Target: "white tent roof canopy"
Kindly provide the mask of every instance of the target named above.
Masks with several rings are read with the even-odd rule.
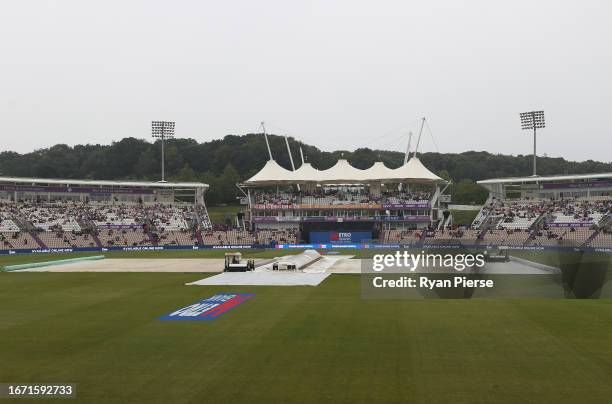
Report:
[[[260,171],[243,184],[247,186],[259,186],[281,184],[301,184],[306,183],[341,184],[380,182],[404,182],[423,183],[446,182],[425,167],[418,158],[413,157],[404,165],[395,169],[390,169],[381,162],[377,162],[372,166],[365,170],[354,168],[346,159],[341,159],[331,168],[324,170],[317,170],[309,163],[305,163],[295,171],[286,170],[273,160],[268,161]]]
[[[399,179],[415,181],[417,182],[420,181],[428,182],[429,181],[436,182],[440,181],[443,182],[444,180],[435,174],[425,167],[422,163],[417,157],[412,157],[407,163],[400,167],[394,170],[395,178]]]
[[[246,184],[259,185],[263,185],[283,183],[291,183],[294,172],[288,170],[279,165],[275,160],[268,160],[262,169],[252,177],[246,181]]]
[[[318,182],[329,183],[350,183],[354,181],[357,182],[362,181],[366,176],[366,170],[361,170],[351,166],[346,159],[339,159],[335,165],[328,169],[320,171]]]

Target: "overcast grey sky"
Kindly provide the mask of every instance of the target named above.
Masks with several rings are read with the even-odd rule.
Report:
[[[151,119],[176,120],[178,135],[200,141],[257,131],[261,120],[268,122],[271,132],[284,132],[326,150],[353,149],[362,146],[404,149],[407,129],[418,129],[416,119],[426,115],[440,152],[475,150],[516,154],[531,154],[532,136],[520,130],[519,111],[544,108],[548,127],[539,133],[539,153],[579,160],[594,159],[612,162],[612,2],[606,0],[450,1],[300,1],[104,0],[58,0],[54,1],[4,0],[0,4],[0,94],[1,150],[29,151],[57,143],[109,143],[127,136],[149,138]],[[437,148],[428,136],[421,146],[427,152]]]

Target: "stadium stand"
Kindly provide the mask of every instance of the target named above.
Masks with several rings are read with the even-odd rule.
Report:
[[[298,192],[294,194],[259,191],[254,193],[254,203],[258,204],[277,205],[290,205],[295,204],[316,205],[370,204],[406,204],[430,201],[433,193],[429,191],[407,192],[384,192],[376,194],[367,192],[368,191],[362,188],[355,189],[334,187],[336,188],[324,188],[320,189],[315,192]]]
[[[204,193],[209,185],[195,182],[175,183],[163,182],[66,180],[8,177],[0,177],[0,247],[5,250],[46,248],[57,249],[85,247],[96,247],[174,245],[186,245],[203,244],[200,231],[213,229],[204,201]]]
[[[269,244],[278,243],[296,243],[298,239],[297,233],[289,230],[275,229],[261,231],[256,234],[250,231],[222,228],[213,231],[206,210],[191,204],[168,204],[156,203],[152,204],[118,203],[107,204],[70,202],[49,203],[19,202],[13,203],[1,202],[0,207],[0,242],[2,249],[35,248],[41,247],[54,248],[97,247],[172,245],[249,245],[257,243]],[[26,229],[21,229],[14,221],[16,214],[21,217]],[[201,233],[201,244],[198,240],[198,233]],[[42,245],[37,242],[36,237],[40,240]],[[34,232],[35,236],[31,235],[30,231]]]
[[[208,245],[212,246],[294,244],[301,242],[300,229],[269,226],[252,231],[222,227],[203,226],[209,222],[207,212],[192,204],[153,203],[149,204],[127,203],[83,203],[71,201],[54,203],[14,202],[0,202],[0,249],[36,248],[40,247],[55,248],[174,245]],[[533,246],[586,246],[603,247],[612,245],[610,233],[601,230],[597,224],[609,219],[612,208],[611,199],[581,199],[528,201],[492,201],[481,210],[469,229],[453,227],[435,230],[431,227],[415,229],[392,229],[381,231],[376,242],[416,246],[438,244]],[[276,194],[274,201],[286,202],[295,200],[303,203],[303,196],[298,197]],[[339,204],[340,199],[308,199],[314,203]],[[364,198],[359,201],[372,201],[372,198]],[[416,197],[406,194],[402,197]],[[416,198],[428,196],[422,194]]]
[[[430,182],[409,185],[364,183],[339,184],[336,179],[331,183],[303,184],[301,188],[281,184],[275,185],[266,180],[262,189],[255,187],[249,188],[245,211],[230,225],[212,225],[201,193],[196,193],[192,203],[176,197],[184,188],[168,184],[144,183],[114,183],[103,188],[78,188],[85,185],[65,180],[60,188],[47,184],[32,186],[32,179],[22,180],[26,184],[21,192],[17,179],[10,178],[12,192],[2,191],[0,203],[0,250],[15,249],[101,247],[273,245],[273,244],[374,242],[417,247],[451,244],[474,246],[612,247],[612,198],[608,193],[592,191],[593,183],[571,185],[571,196],[563,197],[547,183],[536,189],[548,192],[545,197],[529,194],[534,188],[527,188],[518,199],[505,199],[505,194],[493,186],[491,195],[469,226],[454,226],[448,212],[450,197],[443,200],[438,180],[433,175]],[[205,184],[190,184],[196,189],[204,189]],[[359,241],[352,241],[353,234],[359,234]]]

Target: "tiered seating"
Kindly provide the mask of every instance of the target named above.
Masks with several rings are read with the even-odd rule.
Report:
[[[395,193],[386,193],[382,194],[380,202],[384,204],[405,204],[421,202],[428,201],[432,196],[431,192],[414,192],[412,193],[399,192]]]
[[[429,231],[424,243],[425,246],[433,244],[455,244],[459,243],[465,245],[494,245],[521,246],[525,245],[546,246],[582,246],[596,231],[583,227],[574,228],[570,227],[553,227],[546,230],[542,230],[534,234],[535,238],[531,240],[532,231],[528,229],[490,229],[480,235],[481,230],[443,230]],[[414,241],[421,232],[403,232],[393,230],[384,232],[383,241],[389,243]],[[611,235],[602,233],[589,245],[601,247],[607,246],[612,247]]]
[[[19,228],[12,219],[5,218],[1,218],[0,221],[0,232],[19,232]]]
[[[387,230],[383,232],[383,241],[386,243],[395,243],[412,244],[416,244],[421,238],[422,234],[422,230]]]
[[[570,226],[580,226],[588,224],[597,224],[605,214],[599,213],[592,213],[584,215],[558,213],[554,213],[552,223],[557,224],[562,224]]]
[[[457,239],[462,241],[463,243],[476,241],[479,233],[479,231],[470,229],[463,230],[457,229],[454,230],[450,229],[446,229],[444,230],[437,230],[433,236],[429,236],[426,238],[431,239],[439,240],[448,239]]]
[[[97,246],[92,236],[89,234],[67,233],[66,238],[71,246],[76,247],[95,247]]]
[[[490,223],[494,229],[505,229],[484,232],[483,242],[487,244],[497,244],[520,245],[528,243],[532,245],[553,246],[560,245],[564,246],[583,245],[594,233],[594,229],[611,210],[612,204],[609,198],[602,198],[528,201],[495,201],[486,206],[474,221],[472,227],[478,229],[485,223],[487,216],[497,220]],[[529,240],[529,233],[520,231],[530,229],[541,216],[544,220],[540,221],[545,229],[537,232],[533,240]]]
[[[555,201],[551,203],[551,210],[553,217],[552,223],[563,224],[569,226],[578,226],[583,225],[598,224],[603,217],[611,211],[612,207],[610,200],[565,200]]]
[[[274,242],[277,244],[293,244],[297,243],[297,232],[290,230],[259,230],[257,233],[257,244],[271,244]]]
[[[424,243],[425,246],[429,245],[446,244],[460,244],[460,239],[454,230],[446,229],[442,229],[440,230],[432,231],[428,231],[425,238]]]
[[[41,232],[38,236],[45,245],[50,248],[70,248],[71,246],[69,242],[62,233],[48,232]]]
[[[609,212],[612,207],[612,203],[608,200],[578,199],[566,199],[562,200],[522,201],[497,201],[483,209],[483,215],[479,215],[474,222],[474,228],[482,224],[483,220],[482,216],[489,215],[499,218],[498,228],[513,229],[528,229],[541,215],[550,213],[553,219],[550,223],[557,224],[562,224],[566,226],[578,226],[587,224],[596,224]]]
[[[20,230],[18,226],[13,220],[13,216],[14,204],[0,203],[0,232],[17,232]]]
[[[237,230],[217,231],[207,231],[202,233],[204,244],[207,245],[245,245],[254,244],[255,238],[252,233],[245,231]]]
[[[0,244],[3,249],[20,248],[39,248],[38,243],[27,233],[22,233],[14,217],[31,225],[44,245],[51,248],[97,247],[94,236],[86,233],[97,232],[102,246],[148,246],[156,244],[169,245],[193,245],[198,243],[194,230],[200,222],[204,230],[210,230],[212,226],[204,207],[185,204],[142,204],[59,202],[60,203],[0,202]],[[226,234],[218,233],[207,239],[212,244],[254,244],[254,235],[247,232],[230,231]],[[295,238],[287,237],[294,242]]]
[[[512,218],[508,218],[504,220],[499,224],[500,228],[511,229],[529,229],[531,226],[539,216],[523,217],[516,216]]]
[[[503,244],[507,237],[507,231],[491,230],[487,230],[481,237],[481,243],[486,244],[492,245],[496,245]]]
[[[544,246],[580,246],[593,235],[594,231],[587,228],[568,228],[554,227],[547,230],[542,230],[537,232],[534,238],[530,243],[531,245]]]
[[[116,246],[150,246],[155,244],[151,240],[150,236],[141,229],[135,228],[131,229],[119,229],[121,230],[105,229],[100,231],[98,236],[103,246],[109,247]]]
[[[507,232],[507,237],[505,240],[505,244],[512,246],[520,246],[525,244],[528,240],[531,234],[531,232],[527,229],[519,229]]]
[[[191,221],[195,216],[194,208],[185,206],[180,208],[172,205],[156,204],[147,206],[145,209],[148,216],[156,227],[161,231],[187,230],[189,227],[186,218],[189,217]]]
[[[460,243],[463,244],[475,244],[477,240],[478,231],[470,230],[459,230],[446,229],[442,230],[436,230],[434,234],[427,237],[424,244],[430,244],[445,243],[449,242],[452,244]]]
[[[19,232],[2,232],[0,235],[0,249],[6,250],[11,249],[32,249],[39,248],[38,244],[32,237],[29,233]]]
[[[262,204],[286,205],[290,204],[297,203],[297,195],[293,194],[283,193],[271,193],[259,192],[254,195],[254,203]]]
[[[606,232],[602,231],[593,238],[590,243],[590,246],[602,248],[603,247],[612,248],[612,232]]]
[[[165,232],[160,235],[159,238],[158,244],[167,245],[193,245],[197,244],[197,240],[192,232],[184,231],[168,231],[170,232]]]
[[[51,204],[31,204],[25,203],[20,208],[20,214],[24,216],[35,228],[45,231],[61,230],[66,231],[81,231],[81,228],[77,220],[83,213],[82,205],[80,206],[73,203]]]
[[[503,202],[499,201],[491,209],[490,214],[499,218],[497,225],[497,228],[502,229],[528,229],[547,209],[547,205],[540,203],[532,203],[520,201],[511,201]]]
[[[38,236],[45,245],[49,248],[58,248],[93,247],[97,246],[92,237],[88,234],[80,234],[68,232],[57,231],[55,232],[42,232],[38,233]]]
[[[92,205],[89,212],[90,218],[97,227],[110,226],[132,226],[136,227],[142,224],[142,219],[143,213],[140,205],[130,204],[118,205],[99,205],[101,206]]]
[[[363,189],[354,189],[348,188],[332,189],[328,188],[319,190],[315,192],[306,192],[294,194],[280,193],[271,193],[259,192],[254,195],[254,203],[259,204],[286,205],[298,203],[310,205],[332,205],[355,204],[370,204],[374,203],[393,204],[399,205],[426,201],[430,200],[432,196],[432,192],[426,191],[404,192],[384,192],[381,194],[372,194]]]

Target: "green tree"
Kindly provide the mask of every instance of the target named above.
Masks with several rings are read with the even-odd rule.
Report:
[[[483,187],[477,184],[471,179],[464,179],[457,183],[453,187],[452,199],[454,203],[465,204],[481,204],[485,202],[488,195],[488,191]]]
[[[149,178],[155,175],[155,174],[160,168],[159,163],[155,157],[155,153],[150,146],[149,148],[139,155],[136,165],[135,164],[134,173],[137,177],[144,178]]]
[[[438,174],[439,177],[447,181],[450,181],[451,179],[450,175],[447,170],[443,170],[445,169],[441,170],[440,170]]]
[[[220,200],[224,203],[236,203],[237,192],[236,183],[240,182],[240,177],[237,171],[231,164],[227,164],[224,169],[222,173],[219,177],[216,185],[219,189],[221,195]]]
[[[194,170],[188,165],[190,164],[185,163],[176,178],[176,180],[181,181],[188,182],[192,182],[196,180],[196,174]]]
[[[103,179],[159,179],[161,157],[159,140],[154,144],[144,140],[130,137],[108,145],[92,144],[77,145],[73,147],[61,144],[23,154],[6,151],[0,152],[0,174],[7,176],[37,177],[48,178],[57,177]],[[206,199],[215,203],[234,203],[237,192],[234,184],[251,176],[263,167],[269,158],[263,134],[253,133],[241,136],[227,135],[223,138],[200,143],[193,139],[170,139],[166,145],[166,172],[169,178],[192,176],[211,185]],[[427,168],[447,179],[452,178],[454,201],[462,203],[482,201],[486,191],[476,185],[475,181],[488,178],[531,175],[532,164],[531,155],[515,156],[489,153],[482,151],[468,151],[461,153],[419,153],[419,157]],[[318,169],[325,169],[334,165],[341,156],[360,168],[367,168],[380,159],[390,168],[397,168],[403,163],[404,153],[392,151],[363,148],[352,151],[323,151],[314,146],[301,143],[292,138],[287,138],[297,167],[300,165],[299,148],[303,150],[305,159]],[[612,172],[612,163],[595,161],[575,162],[560,158],[538,157],[538,170],[541,175]],[[274,159],[283,167],[290,169],[290,164],[284,138],[280,136],[268,135]],[[183,171],[187,164],[194,172]],[[469,183],[458,184],[467,179]]]

